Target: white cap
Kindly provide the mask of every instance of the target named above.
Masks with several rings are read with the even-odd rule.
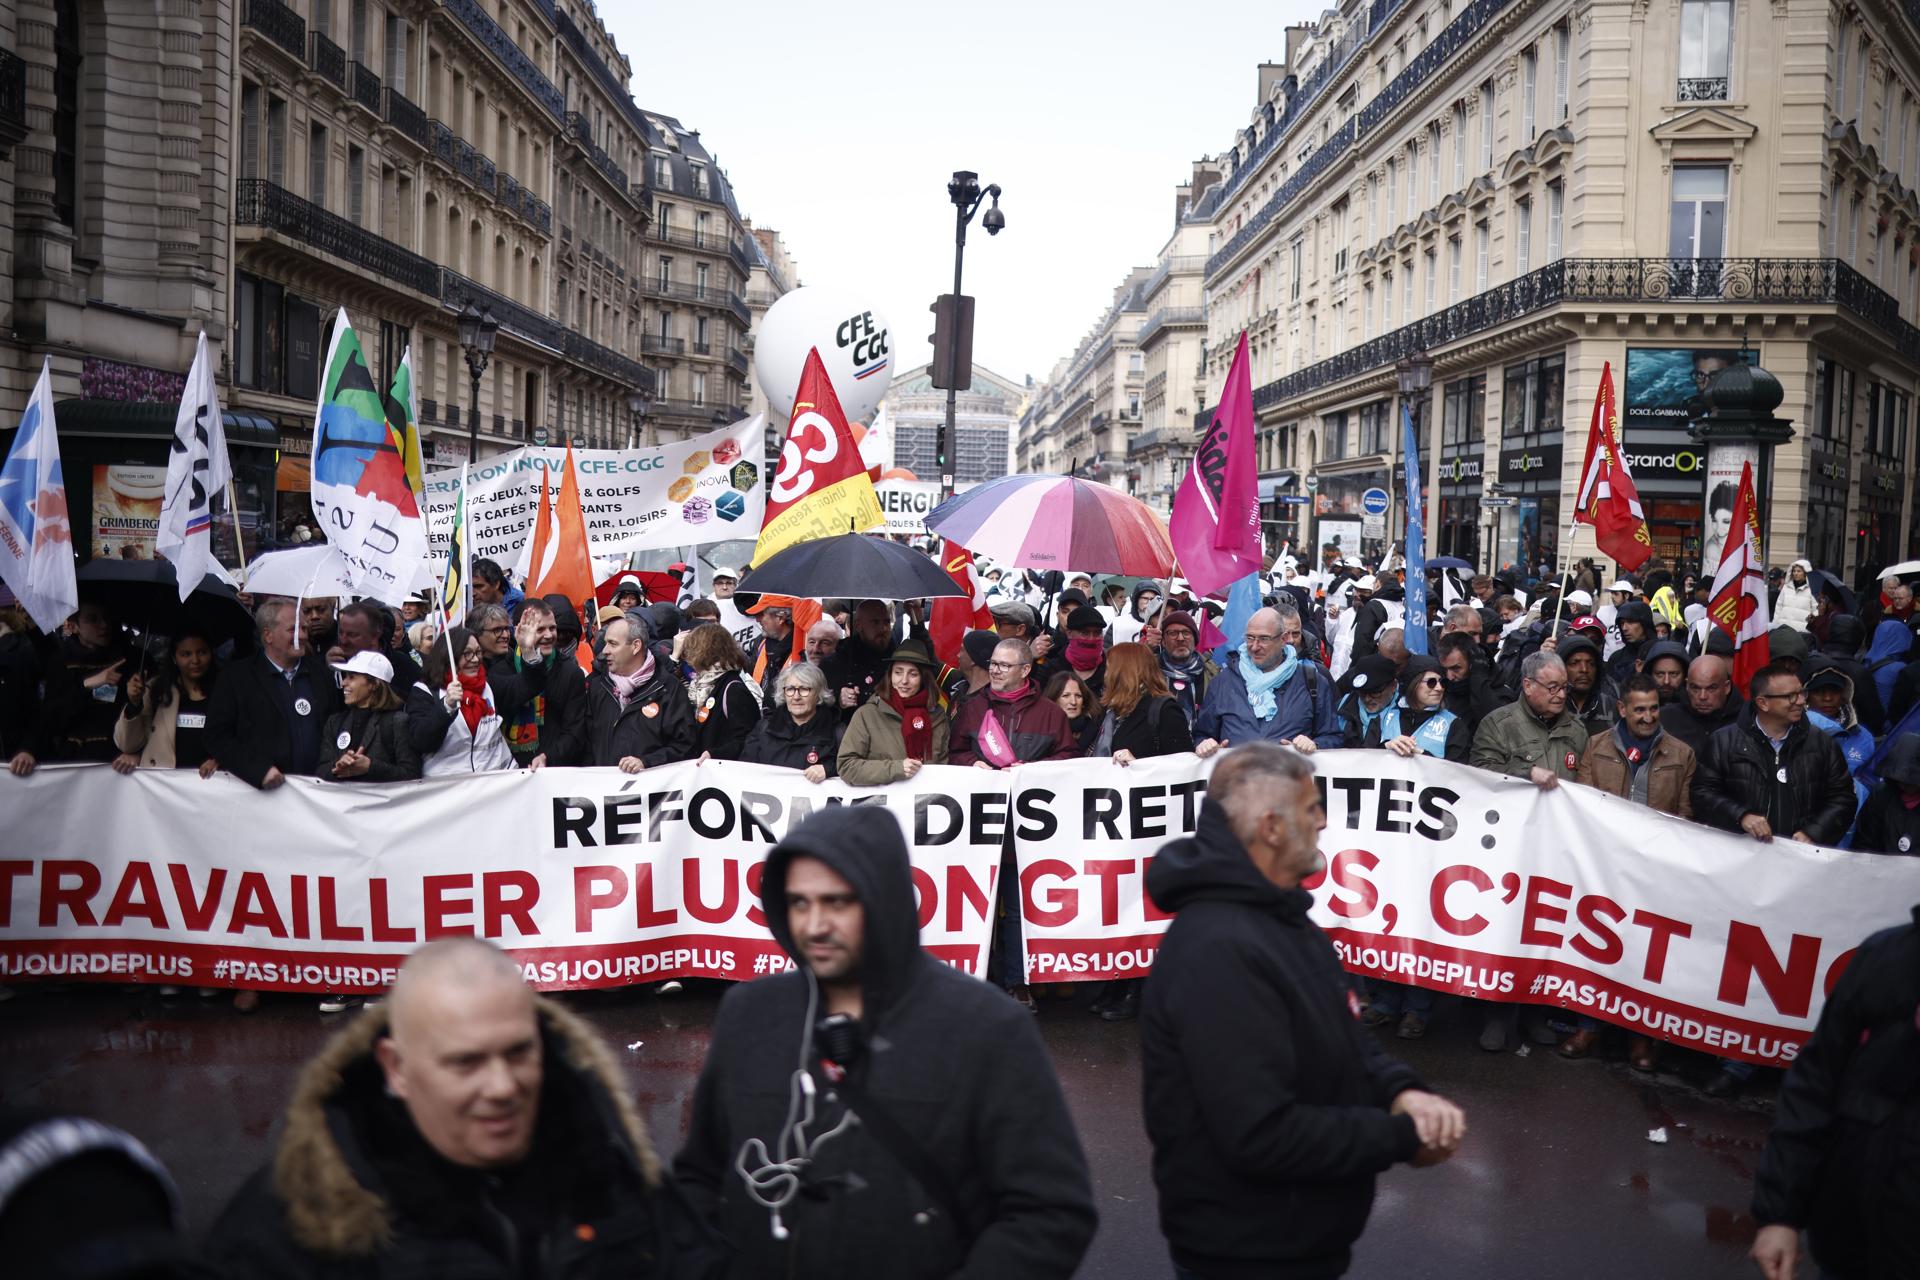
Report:
[[[393,667],[386,657],[374,651],[362,651],[351,656],[346,662],[330,664],[335,671],[356,673],[376,678],[391,684],[394,674]]]
[[[1630,594],[1636,593],[1637,589],[1633,584],[1624,578],[1621,578],[1607,588],[1608,592],[1618,592]]]
[[[738,571],[732,568],[724,567],[715,567],[711,573],[711,579],[725,578],[738,581],[740,575]]]
[[[1355,582],[1355,589],[1373,591],[1379,589],[1379,583],[1375,575],[1369,574],[1362,577]]]
[[[1585,606],[1591,606],[1593,602],[1591,594],[1581,588],[1567,593],[1566,602]]]
[[[1365,568],[1364,563],[1356,556],[1348,556],[1341,562],[1344,567],[1355,568]]]

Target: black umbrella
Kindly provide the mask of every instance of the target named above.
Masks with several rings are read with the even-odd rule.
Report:
[[[1827,571],[1815,569],[1808,572],[1808,581],[1816,598],[1823,593],[1833,596],[1838,612],[1857,615],[1857,604],[1855,594],[1836,577]]]
[[[179,598],[178,579],[173,564],[165,560],[124,560],[98,557],[77,570],[76,577],[82,596],[110,604],[119,621],[138,626],[144,636],[173,634],[184,624],[192,624],[207,632],[214,644],[229,638],[245,649],[254,632],[253,618],[231,585],[208,573],[183,603]]]
[[[967,596],[967,592],[922,552],[884,538],[859,534],[846,534],[803,542],[786,549],[749,571],[737,584],[737,594],[775,594],[797,597],[902,600]]]

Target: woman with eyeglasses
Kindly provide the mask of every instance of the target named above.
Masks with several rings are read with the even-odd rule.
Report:
[[[1382,747],[1405,758],[1423,754],[1467,764],[1471,751],[1472,736],[1465,718],[1445,707],[1445,685],[1439,661],[1424,655],[1412,655],[1401,675],[1399,700],[1382,715]]]
[[[837,761],[846,726],[837,714],[821,711],[830,691],[823,670],[808,662],[784,667],[777,685],[777,694],[749,735],[739,757],[744,762],[783,766],[801,770],[808,781],[817,784],[837,775]]]
[[[513,769],[515,763],[504,733],[504,724],[488,682],[481,639],[463,627],[455,627],[424,655],[426,687],[440,698],[449,719],[445,734],[438,746],[422,759],[421,776],[429,778]]]

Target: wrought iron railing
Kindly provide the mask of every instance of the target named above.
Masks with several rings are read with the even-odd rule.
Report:
[[[1136,345],[1145,346],[1151,337],[1163,328],[1187,325],[1204,325],[1206,321],[1206,312],[1203,306],[1163,307],[1153,312],[1142,325],[1135,338]]]
[[[642,338],[642,349],[645,354],[683,355],[687,344],[684,339],[667,337],[651,334],[644,334]]]
[[[387,87],[384,91],[384,117],[396,130],[416,143],[424,149],[432,150],[432,138],[430,123],[423,109],[397,90]]]
[[[458,314],[470,303],[482,310],[490,310],[495,321],[503,328],[519,336],[555,351],[564,350],[566,328],[556,321],[489,289],[449,269],[443,272],[442,303]]]
[[[236,184],[235,225],[258,227],[273,231],[360,268],[430,295],[441,295],[441,269],[431,261],[373,233],[274,184],[260,179],[242,179]]]
[[[568,112],[565,118],[565,131],[584,150],[595,167],[624,195],[631,195],[627,173],[593,138],[591,124],[580,112]]]
[[[533,61],[480,6],[476,0],[445,0],[447,7],[482,46],[498,58],[521,85],[557,120],[565,115],[564,97]]]
[[[244,24],[257,30],[296,59],[307,57],[306,23],[294,9],[278,0],[246,0]]]
[[[510,175],[501,173],[496,197],[501,206],[516,216],[523,216],[523,189],[517,180]]]
[[[467,141],[461,139],[456,142],[455,151],[455,167],[461,177],[471,182],[476,180],[477,166],[480,156],[476,149]]]
[[[752,267],[752,262],[743,244],[736,240],[728,239],[728,252],[730,257],[743,276],[750,274]]]
[[[655,375],[644,366],[569,329],[565,335],[564,353],[571,359],[626,386],[651,392],[655,384]]]
[[[731,307],[737,304],[740,310],[746,311],[745,302],[726,289],[718,286],[693,284],[680,281],[666,280],[654,276],[641,280],[642,293],[652,297],[697,303],[717,307]],[[752,318],[749,311],[747,322]]]
[[[744,298],[738,294],[730,291],[725,294],[725,303],[733,317],[743,330],[751,326],[752,316]]]
[[[731,247],[730,238],[724,234],[668,227],[656,224],[649,228],[648,235],[653,239],[663,242],[710,252],[717,254]]]
[[[476,153],[474,182],[477,187],[490,196],[495,195],[497,190],[497,168],[494,162],[483,154]]]
[[[356,61],[351,66],[351,95],[354,101],[376,116],[381,115],[381,79],[363,64]]]
[[[524,202],[526,220],[543,233],[551,235],[553,223],[551,208],[548,203],[527,193]]]
[[[1730,96],[1730,77],[1698,77],[1682,78],[1677,81],[1676,102],[1727,101]]]
[[[432,119],[430,124],[431,150],[434,158],[451,167],[457,167],[458,137],[449,126],[437,119]]]
[[[323,33],[316,31],[309,34],[310,49],[307,62],[315,73],[343,91],[347,89],[347,60],[344,50]]]
[[[745,352],[737,348],[730,348],[727,355],[727,363],[733,370],[743,378],[748,376],[750,366],[748,357]]]
[[[1255,407],[1267,407],[1387,366],[1417,351],[1433,349],[1561,303],[1651,304],[1686,302],[1779,305],[1836,305],[1883,332],[1907,360],[1920,360],[1920,329],[1899,317],[1897,301],[1842,261],[1823,258],[1777,258],[1755,259],[1596,258],[1560,260],[1253,390]]]
[[[708,341],[696,341],[691,344],[691,350],[693,354],[704,356],[710,356],[713,352],[712,344]]]

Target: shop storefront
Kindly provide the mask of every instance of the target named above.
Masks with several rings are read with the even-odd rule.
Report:
[[[1689,438],[1688,423],[1696,416],[1697,400],[1717,372],[1738,360],[1759,364],[1757,350],[1733,348],[1631,348],[1627,351],[1622,385],[1622,429],[1626,459],[1646,513],[1656,555],[1679,570],[1712,573],[1712,566],[1701,569],[1707,534],[1706,449]]]
[[[1276,555],[1283,546],[1290,547],[1298,558],[1301,545],[1301,518],[1306,505],[1300,490],[1298,473],[1290,468],[1261,474],[1257,481],[1262,526],[1267,548]]]
[[[1318,475],[1318,487],[1314,492],[1315,544],[1319,549],[1331,544],[1339,546],[1341,556],[1356,555],[1374,562],[1385,555],[1391,544],[1388,537],[1364,537],[1364,514],[1361,496],[1370,488],[1388,489],[1390,480],[1388,467],[1376,467],[1363,470],[1330,474],[1323,472]]]
[[[1906,539],[1903,512],[1906,486],[1905,465],[1909,444],[1911,396],[1895,386],[1872,382],[1868,387],[1866,440],[1860,468],[1860,503],[1855,560],[1864,583],[1881,569],[1902,559]]]
[[[1495,567],[1543,577],[1551,574],[1558,555],[1562,521],[1561,492],[1563,459],[1564,357],[1557,355],[1506,366],[1503,371],[1502,428],[1498,480],[1505,493],[1515,499],[1514,505],[1503,509],[1497,529]]]
[[[1438,489],[1438,515],[1434,554],[1459,557],[1478,566],[1484,480],[1483,424],[1485,417],[1486,376],[1478,375],[1446,384],[1443,390],[1440,451],[1436,474]]]

